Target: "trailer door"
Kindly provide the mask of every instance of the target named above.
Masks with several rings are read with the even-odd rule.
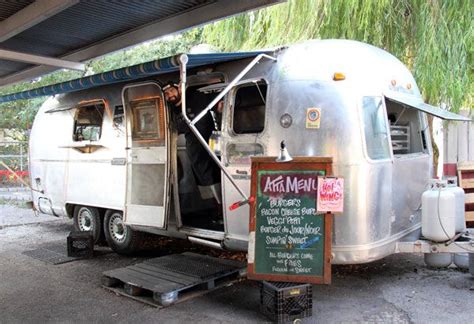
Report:
[[[157,84],[149,82],[126,86],[122,95],[126,115],[127,147],[127,182],[125,214],[124,218],[126,224],[165,228],[168,202],[169,174],[168,132],[166,112],[164,106],[164,99],[161,89]]]

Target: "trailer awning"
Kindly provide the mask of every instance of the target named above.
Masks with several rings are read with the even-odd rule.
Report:
[[[0,96],[0,103],[23,99],[29,99],[37,97],[46,96],[77,91],[91,88],[103,85],[132,80],[139,79],[146,77],[178,71],[179,69],[179,55],[174,56],[119,69],[90,76],[65,82],[42,87],[26,91]],[[191,68],[211,64],[253,57],[265,52],[257,51],[252,52],[221,53],[199,54],[188,54],[189,61],[186,67]]]
[[[434,106],[424,103],[422,99],[411,95],[392,91],[388,91],[384,93],[384,94],[387,99],[392,101],[406,106],[409,108],[415,109],[429,114],[440,118],[445,120],[460,121],[472,121],[469,117],[462,116]]]

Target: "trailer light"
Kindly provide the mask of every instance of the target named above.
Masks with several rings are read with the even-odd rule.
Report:
[[[335,74],[334,72],[333,79],[335,81],[345,80],[345,75],[343,73],[337,72]]]
[[[289,128],[291,126],[292,122],[292,116],[287,113],[286,113],[282,115],[280,119],[280,125],[284,128]]]

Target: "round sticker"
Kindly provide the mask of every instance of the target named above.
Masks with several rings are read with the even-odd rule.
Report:
[[[308,113],[308,117],[309,121],[315,121],[319,119],[319,114],[318,110],[314,109],[315,110],[310,110]]]

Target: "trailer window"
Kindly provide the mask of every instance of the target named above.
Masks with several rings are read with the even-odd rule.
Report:
[[[158,140],[164,140],[164,130],[162,129],[160,121],[164,118],[158,115],[162,113],[160,106],[160,98],[150,98],[141,100],[133,101],[130,103],[133,113],[133,117],[132,138],[135,140],[145,140],[149,139]]]
[[[417,110],[394,101],[387,99],[386,101],[387,113],[390,124],[390,134],[392,143],[393,155],[403,155],[417,153],[421,153],[427,150],[426,133],[426,127],[423,127],[422,113]]]
[[[364,97],[362,106],[363,112],[364,129],[367,151],[369,158],[375,160],[386,159],[390,158],[387,122],[385,118],[384,108],[381,97]]]
[[[233,164],[246,164],[250,165],[252,156],[260,156],[264,155],[264,149],[262,145],[257,143],[235,143],[227,145],[227,153],[228,163]]]
[[[267,89],[267,85],[265,81],[261,80],[262,81],[248,83],[243,85],[238,88],[235,94],[233,114],[233,129],[236,134],[241,134],[258,133],[263,132],[265,120],[265,110]]]
[[[102,125],[105,108],[105,104],[101,103],[91,105],[83,106],[78,107],[75,117],[74,126],[74,132],[73,137],[74,141],[98,141],[101,136]]]

